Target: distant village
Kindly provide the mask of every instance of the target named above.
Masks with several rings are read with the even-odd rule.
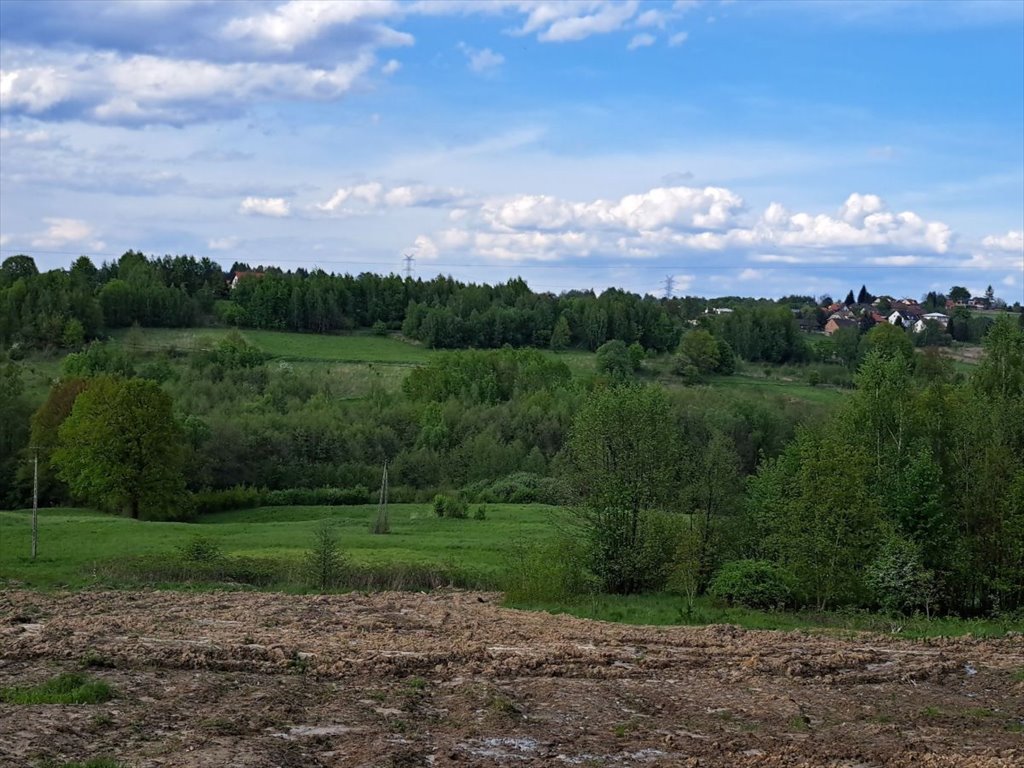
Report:
[[[991,285],[983,296],[973,296],[965,288],[953,286],[948,296],[930,291],[922,302],[910,297],[899,298],[887,295],[873,296],[863,285],[857,297],[851,289],[844,301],[836,301],[825,295],[818,304],[809,304],[792,310],[802,331],[810,333],[822,333],[830,337],[844,328],[857,328],[863,331],[870,326],[885,323],[921,334],[930,328],[940,333],[948,333],[955,314],[966,318],[971,311],[982,311],[1008,309],[1005,302],[995,297]],[[706,314],[731,314],[734,310],[728,307],[709,307]]]

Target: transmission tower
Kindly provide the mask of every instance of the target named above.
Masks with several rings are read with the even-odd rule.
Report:
[[[673,298],[674,284],[675,280],[673,276],[669,275],[665,277],[664,284],[665,298]]]
[[[415,258],[411,252],[405,254],[403,258],[405,265],[403,269],[407,278],[411,278],[412,276],[414,262]]]

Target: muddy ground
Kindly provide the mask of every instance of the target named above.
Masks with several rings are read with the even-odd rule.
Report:
[[[120,697],[102,705],[0,705],[0,764],[11,767],[110,755],[130,766],[561,766],[914,766],[1024,766],[1024,638],[905,641],[867,634],[840,638],[715,626],[700,628],[634,627],[500,608],[497,595],[479,593],[306,596],[242,593],[125,592],[48,594],[0,591],[0,687],[40,682],[60,672],[84,669],[114,686]]]

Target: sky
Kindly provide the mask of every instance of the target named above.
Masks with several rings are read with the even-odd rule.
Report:
[[[413,274],[494,283],[520,274],[537,291],[616,287],[657,295],[842,295],[864,283],[872,293],[916,296],[962,284],[978,295],[989,285],[1010,303],[1024,299],[1024,3],[1020,0],[804,0],[800,2],[701,0],[498,0],[209,2],[205,0],[5,1],[0,2],[0,256],[31,253],[41,268],[67,267],[80,253],[110,261],[126,250],[211,257],[228,268],[235,261],[342,272],[400,272],[411,255]]]

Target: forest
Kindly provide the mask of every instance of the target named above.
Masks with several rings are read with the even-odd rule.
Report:
[[[0,274],[0,502],[15,510],[30,505],[34,454],[39,456],[39,499],[44,506],[78,503],[144,520],[193,520],[221,510],[292,504],[365,504],[375,501],[383,464],[387,463],[394,502],[541,503],[567,510],[562,533],[524,553],[506,588],[525,598],[672,592],[690,603],[700,595],[754,608],[860,608],[911,614],[977,616],[1011,615],[1024,609],[1024,336],[1020,317],[985,318],[983,358],[967,372],[905,330],[885,323],[825,337],[800,330],[797,308],[818,302],[810,296],[779,300],[713,299],[734,312],[707,316],[705,298],[656,299],[620,291],[534,294],[521,279],[495,286],[377,276],[252,270],[231,289],[219,265],[190,257],[154,259],[130,251],[115,263],[96,267],[83,256],[68,269],[39,273],[28,256],[6,259]],[[234,330],[203,346],[149,348],[143,329],[192,326],[329,333],[353,330],[445,350],[402,370],[396,387],[372,364],[357,385],[328,366],[278,360]],[[838,394],[828,403],[783,396],[769,398],[717,385],[743,366],[804,366],[812,386],[831,386]],[[59,360],[59,371],[42,392],[28,387],[26,365],[43,358]],[[592,371],[581,373],[569,365],[571,349],[595,353]]]

